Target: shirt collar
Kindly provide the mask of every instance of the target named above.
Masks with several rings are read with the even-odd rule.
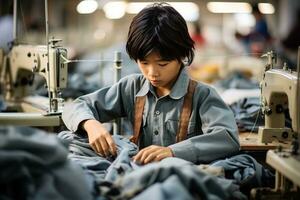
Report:
[[[183,97],[187,92],[189,81],[189,77],[187,73],[185,68],[183,68],[180,73],[175,83],[172,88],[170,93],[169,96],[174,99],[179,99]],[[144,96],[150,91],[151,83],[147,80],[145,80],[145,81],[141,88],[137,94],[136,96]]]
[[[147,80],[145,80],[141,88],[138,92],[136,96],[144,96],[149,92],[150,88],[150,82]]]
[[[179,99],[181,98],[187,93],[189,81],[189,77],[185,68],[184,67],[179,75],[179,76],[176,81],[172,88],[170,93],[169,96],[174,99]]]

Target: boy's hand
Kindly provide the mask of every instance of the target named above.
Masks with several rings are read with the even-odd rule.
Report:
[[[152,162],[159,161],[165,158],[170,157],[174,157],[171,148],[153,145],[150,146],[145,148],[140,151],[139,152],[136,156],[133,157],[135,163],[136,162],[137,162],[141,164],[146,164]]]
[[[102,156],[107,157],[110,155],[116,156],[117,154],[116,147],[115,143],[110,134],[102,125],[101,123],[96,120],[87,120],[83,122],[83,127],[86,131],[88,135],[89,143],[92,148],[95,152],[100,153]]]

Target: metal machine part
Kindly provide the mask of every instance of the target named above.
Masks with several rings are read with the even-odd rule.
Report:
[[[122,63],[122,57],[121,52],[115,52],[114,55],[114,64],[115,74],[114,79],[115,83],[119,81],[121,77]],[[122,132],[121,127],[122,119],[120,118],[116,119],[115,118],[113,125],[113,133],[114,135],[119,134]]]
[[[271,51],[265,55],[268,59],[268,63],[266,64],[265,71],[263,78],[260,85],[261,91],[261,96],[262,112],[265,117],[265,127],[259,127],[259,138],[260,142],[265,143],[271,142],[275,140],[280,141],[291,141],[293,137],[297,135],[298,129],[299,119],[297,115],[299,112],[299,102],[297,101],[298,89],[299,91],[297,79],[298,81],[297,73],[290,70],[285,67],[282,69],[274,69],[274,63],[276,59],[275,53]],[[292,129],[285,127],[285,111],[289,109],[289,113],[292,120]]]

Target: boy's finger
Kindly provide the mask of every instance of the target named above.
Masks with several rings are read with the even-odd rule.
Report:
[[[109,149],[112,155],[115,156],[117,155],[117,149],[114,141],[111,136],[109,136],[106,138],[107,144],[108,142]]]
[[[141,151],[139,152],[138,153],[134,158],[134,162],[139,162],[140,160],[141,155],[142,157],[142,152]]]
[[[101,140],[100,143],[105,156],[106,157],[108,157],[110,155],[109,148],[108,144],[107,144],[106,140]]]
[[[99,153],[103,158],[105,155],[102,148],[101,149],[101,145],[98,143],[96,143],[94,144],[96,152]]]

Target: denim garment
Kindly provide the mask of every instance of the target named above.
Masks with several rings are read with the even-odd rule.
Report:
[[[246,199],[246,196],[241,193],[238,186],[234,184],[232,180],[228,180],[210,175],[205,173],[196,166],[191,163],[178,158],[166,158],[160,162],[148,164],[137,169],[117,180],[116,185],[120,188],[122,188],[121,193],[121,199],[131,199],[133,196],[135,200],[152,199],[192,199],[190,198],[196,199]]]
[[[260,126],[264,126],[264,119],[261,112],[261,108],[260,101],[259,97],[251,97],[247,98],[244,98],[236,102],[231,105],[230,106],[234,114],[239,131],[242,132],[249,131],[258,132],[258,127]]]
[[[130,158],[129,150],[126,148],[124,148],[107,170],[107,173],[105,177],[105,180],[112,182],[116,181],[117,179],[126,174],[138,168],[138,165],[132,161],[131,156]]]
[[[140,142],[140,147],[146,147],[152,145],[170,146],[175,156],[195,163],[209,163],[214,160],[226,157],[239,152],[239,144],[237,128],[232,111],[228,107],[222,100],[213,88],[203,83],[197,84],[193,98],[193,105],[190,119],[188,127],[187,139],[179,143],[175,143],[179,120],[184,97],[187,92],[189,77],[186,71],[182,70],[169,95],[162,97],[158,97],[149,81],[139,74],[129,75],[110,87],[103,88],[92,93],[78,98],[72,103],[65,106],[62,117],[68,129],[74,132],[78,131],[78,126],[83,120],[92,119],[96,119],[103,123],[119,117],[128,117],[132,124],[134,121],[134,108],[136,96],[147,96],[143,114],[142,132]]]
[[[69,200],[93,199],[89,189],[87,180],[82,170],[77,164],[67,160],[68,150],[66,146],[55,136],[36,129],[25,127],[0,127],[0,199],[27,199],[60,200],[71,199]]]
[[[249,131],[258,132],[258,127],[260,126],[264,126],[264,119],[261,110],[261,105],[259,97],[247,97],[249,98],[244,98],[236,102],[231,105],[230,106],[234,114],[239,131],[242,132]],[[291,127],[291,120],[289,116],[288,110],[285,110],[285,126],[287,127]]]
[[[141,193],[131,199],[133,200],[183,200],[193,200],[195,199],[192,194],[190,194],[187,190],[185,186],[176,175],[171,175],[171,176],[167,178],[164,182],[159,182],[154,184],[147,188]]]
[[[234,181],[241,186],[241,190],[250,190],[251,188],[262,187],[271,187],[274,183],[275,177],[273,173],[269,170],[265,168],[260,164],[252,157],[248,155],[244,154],[240,154],[223,160],[217,161],[210,165],[213,166],[223,167],[225,172],[225,178],[230,179],[236,180]],[[250,191],[245,191],[248,192]]]
[[[91,183],[94,181],[94,189],[93,194],[97,194],[102,199],[113,199],[117,200],[136,199],[192,199],[198,198],[211,199],[245,199],[245,196],[239,192],[239,187],[232,182],[234,181],[215,177],[205,172],[191,162],[177,158],[167,158],[157,163],[153,163],[142,166],[136,164],[131,160],[132,152],[137,152],[137,147],[127,139],[120,136],[113,137],[118,147],[118,156],[112,162],[105,170],[101,177],[99,176],[91,175],[97,166],[85,171]],[[87,141],[83,142],[84,136],[75,135],[70,132],[59,133],[60,137],[67,138],[71,144],[79,144],[78,139],[83,143],[81,146],[88,146]],[[85,159],[82,154],[82,163],[87,162],[83,159],[89,160],[90,152]],[[98,159],[102,161],[105,159],[97,154]],[[79,153],[79,149],[70,154]],[[91,159],[97,159],[95,156]],[[98,165],[104,165],[99,162]],[[75,159],[72,155],[70,158]]]
[[[88,138],[86,134],[75,132],[77,133],[73,133],[70,131],[63,131],[58,134],[59,139],[60,138],[69,145],[70,151],[74,154],[85,156],[98,156],[100,155],[93,151],[89,144]],[[137,154],[138,150],[138,147],[133,143],[129,141],[129,139],[120,135],[113,135],[112,137],[116,145],[117,149],[117,154],[120,154],[121,151],[126,148],[128,151],[129,156],[133,156]],[[109,159],[112,161],[115,159]]]
[[[137,146],[134,143],[130,142],[128,138],[123,137],[119,135],[112,135],[113,139],[117,147],[117,158],[110,157],[106,158],[95,152],[90,146],[88,142],[88,138],[84,135],[75,134],[69,131],[62,131],[57,135],[62,139],[69,144],[69,149],[70,151],[69,158],[73,161],[79,164],[85,170],[87,174],[93,175],[97,185],[106,180],[111,181],[115,180],[118,176],[122,174],[120,170],[128,170],[132,167],[126,165],[130,165],[131,157],[137,154],[138,150]]]

